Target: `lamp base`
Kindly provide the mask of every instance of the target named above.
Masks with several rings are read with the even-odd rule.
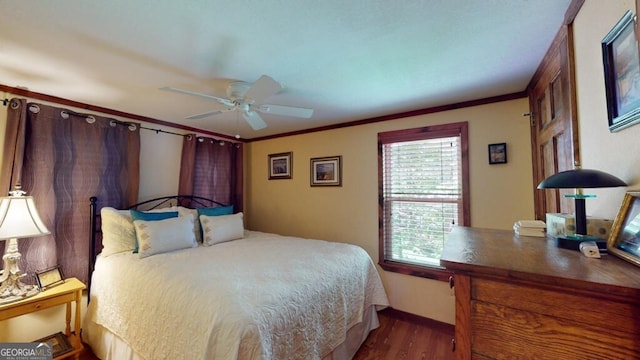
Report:
[[[16,276],[10,275],[0,286],[0,305],[22,300],[35,295],[39,293],[39,289],[37,286],[24,284],[20,281],[20,276]],[[26,274],[22,274],[23,277]]]
[[[6,242],[5,253],[3,256],[4,269],[0,275],[0,305],[17,301],[36,295],[39,291],[38,287],[31,285],[27,285],[22,283],[20,279],[27,275],[19,269],[19,263],[22,255],[18,252],[17,239],[13,238]]]
[[[606,241],[596,237],[585,235],[564,235],[556,237],[556,247],[579,251],[580,243],[587,241],[591,241],[595,242],[600,250],[606,250],[607,246]]]

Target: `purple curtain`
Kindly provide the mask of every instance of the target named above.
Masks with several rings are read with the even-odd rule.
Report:
[[[179,194],[200,196],[212,199],[225,204],[233,204],[236,212],[242,211],[243,199],[243,144],[209,138],[199,137],[191,134],[184,137],[182,153],[179,187]]]
[[[140,143],[139,128],[138,124],[124,123],[112,119],[75,113],[69,110],[33,103],[26,104],[26,112],[24,101],[12,99],[22,106],[10,106],[8,116],[8,128],[24,126],[24,146],[20,146],[21,140],[19,135],[15,140],[10,139],[8,131],[4,150],[13,143],[14,149],[13,154],[5,152],[3,164],[10,160],[16,164],[11,169],[22,169],[7,175],[8,166],[3,165],[2,181],[4,186],[10,181],[11,187],[20,183],[29,196],[33,196],[38,210],[52,235],[20,240],[19,247],[22,254],[21,270],[30,273],[60,264],[65,277],[76,277],[86,283],[88,279],[89,243],[89,197],[98,196],[100,206],[125,207],[137,201],[139,181],[139,157]]]

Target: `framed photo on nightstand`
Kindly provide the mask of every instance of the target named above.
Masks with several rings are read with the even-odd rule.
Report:
[[[35,277],[39,287],[41,291],[43,291],[56,285],[64,283],[64,277],[61,269],[58,265],[54,267],[50,268],[42,271],[36,272]]]

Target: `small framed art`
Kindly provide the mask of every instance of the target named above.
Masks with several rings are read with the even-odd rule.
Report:
[[[342,177],[341,156],[330,156],[332,157],[311,158],[311,170],[310,177],[311,181],[310,186],[342,186]]]
[[[631,11],[627,11],[624,15],[602,41],[602,49],[609,131],[615,132],[640,122],[640,60],[637,35],[635,30],[637,18]]]
[[[280,179],[292,179],[292,152],[284,152],[286,153],[268,154],[269,180]]]
[[[489,144],[488,147],[489,164],[502,164],[507,163],[507,147],[506,143],[497,143],[493,144]]]
[[[64,283],[64,277],[61,268],[58,266],[56,266],[51,268],[36,272],[35,276],[39,289],[43,291],[54,286],[59,284]]]
[[[47,343],[51,348],[51,357],[55,358],[61,355],[69,352],[73,350],[73,347],[70,343],[68,339],[62,332],[58,332],[58,333],[33,341],[35,343]]]
[[[627,192],[624,198],[619,211],[613,223],[607,244],[608,252],[634,264],[640,266],[640,192]]]

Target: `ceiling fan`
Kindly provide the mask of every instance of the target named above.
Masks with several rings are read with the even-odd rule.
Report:
[[[226,98],[170,87],[163,87],[159,89],[189,95],[196,96],[216,101],[228,107],[225,109],[211,111],[186,117],[186,119],[200,119],[230,111],[238,111],[244,120],[255,130],[266,128],[267,124],[258,113],[270,114],[294,117],[309,118],[313,115],[313,109],[270,104],[263,103],[265,99],[279,92],[283,89],[282,85],[267,75],[263,75],[252,84],[240,81],[231,82],[226,89],[227,96]]]

